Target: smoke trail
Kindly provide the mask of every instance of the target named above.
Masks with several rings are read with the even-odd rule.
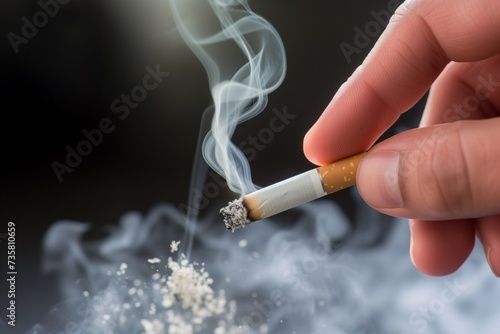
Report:
[[[179,30],[184,39],[203,64],[207,73],[214,104],[214,113],[211,130],[205,138],[203,146],[204,158],[211,167],[226,179],[231,190],[244,194],[257,189],[252,181],[249,164],[241,150],[230,140],[238,124],[255,116],[263,110],[267,104],[267,95],[278,87],[284,79],[286,68],[286,63],[284,47],[277,32],[268,21],[252,12],[246,0],[211,0],[207,2],[192,0],[172,0],[170,1]],[[217,19],[211,32],[207,21],[210,11]],[[208,4],[211,8],[203,8]],[[239,63],[236,59],[243,59]]]

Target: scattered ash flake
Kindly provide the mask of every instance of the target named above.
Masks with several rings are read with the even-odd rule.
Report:
[[[151,264],[154,264],[161,263],[161,260],[160,259],[155,257],[155,258],[150,259],[146,260]]]
[[[172,241],[170,246],[171,252],[172,253],[174,253],[178,251],[178,247],[180,243],[180,241],[174,241],[176,240]]]
[[[94,293],[88,300],[87,309],[92,310],[79,325],[78,332],[94,332],[87,328],[104,328],[103,334],[121,333],[140,334],[195,334],[199,333],[228,334],[247,334],[252,332],[249,326],[236,317],[236,302],[226,299],[224,290],[215,291],[213,287],[214,282],[204,264],[191,263],[183,253],[177,258],[168,257],[165,265],[144,266],[149,272],[136,272],[131,264],[122,263],[118,265],[118,269],[112,270],[108,288]],[[151,264],[162,263],[157,257],[146,261]],[[90,293],[84,290],[83,295],[88,298]],[[179,242],[171,243],[177,247]],[[230,278],[226,277],[225,281],[230,282]]]
[[[145,334],[161,334],[165,333],[164,330],[165,328],[163,323],[157,319],[155,319],[152,321],[150,321],[146,319],[142,319],[141,321],[141,325],[142,325],[145,331]]]
[[[222,293],[216,294],[211,287],[213,281],[207,272],[198,272],[191,263],[190,265],[185,257],[181,257],[180,263],[168,258],[168,267],[173,271],[166,282],[169,293],[163,297],[167,300],[166,305],[171,303],[175,300],[179,303],[184,310],[189,309],[192,314],[192,322],[199,325],[206,318],[217,316],[221,315],[225,310],[226,301]]]
[[[240,248],[244,248],[248,245],[248,241],[245,239],[243,239],[239,241],[238,245]]]
[[[267,334],[269,332],[269,328],[267,324],[264,324],[260,326],[259,331],[262,334]]]
[[[231,282],[231,278],[230,277],[226,277],[225,280],[226,283],[230,283]]]
[[[128,265],[125,263],[121,263],[120,267],[119,268],[117,272],[116,270],[116,275],[119,276],[124,275],[126,272],[128,268]]]

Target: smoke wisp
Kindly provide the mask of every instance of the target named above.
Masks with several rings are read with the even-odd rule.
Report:
[[[256,186],[252,182],[249,164],[240,148],[231,141],[237,125],[259,114],[267,106],[267,95],[278,87],[283,81],[286,70],[286,60],[284,46],[277,32],[269,22],[252,11],[246,0],[231,1],[211,0],[204,2],[188,0],[171,0],[172,9],[181,35],[205,67],[214,104],[214,113],[210,131],[205,138],[203,145],[203,155],[209,166],[225,178],[232,191],[243,194],[256,190]],[[212,13],[214,21],[210,21]]]

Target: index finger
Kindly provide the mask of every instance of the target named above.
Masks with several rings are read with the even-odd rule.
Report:
[[[493,0],[474,1],[468,0],[450,0],[432,1],[414,0],[403,3],[396,11],[383,34],[363,63],[341,87],[317,122],[307,134],[304,140],[304,151],[307,158],[315,164],[323,165],[350,155],[365,151],[397,120],[399,116],[413,106],[425,93],[436,78],[450,61],[474,61],[486,59],[500,52],[497,33],[500,29],[500,2]]]

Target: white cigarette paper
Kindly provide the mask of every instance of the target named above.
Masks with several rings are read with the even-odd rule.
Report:
[[[221,209],[227,229],[231,229],[233,233],[235,229],[246,226],[254,221],[266,218],[337,191],[354,185],[356,181],[356,173],[359,162],[365,153],[361,153],[341,160],[303,173],[272,185],[258,190],[232,202],[226,207]]]

